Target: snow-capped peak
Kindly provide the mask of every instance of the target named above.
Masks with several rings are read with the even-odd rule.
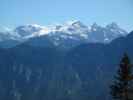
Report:
[[[75,26],[80,27],[85,26],[81,21],[75,20],[73,21],[69,21],[65,23],[66,25],[71,26]]]
[[[37,24],[29,24],[16,27],[15,29],[10,32],[8,32],[9,39],[11,39],[10,37],[12,37],[12,39],[20,40],[20,41],[23,40],[35,37],[39,37],[42,36],[47,35],[51,38],[54,38],[54,40],[73,39],[78,40],[82,40],[94,42],[96,41],[101,42],[105,42],[103,41],[108,40],[109,42],[116,38],[127,34],[127,32],[119,27],[116,23],[111,23],[104,27],[100,26],[99,25],[95,23],[89,27],[85,25],[81,22],[77,20],[75,21],[69,21],[63,24],[59,24],[46,26],[42,26]],[[2,37],[3,41],[4,39],[3,37],[6,35],[0,35]],[[1,34],[3,34],[2,32]],[[5,32],[4,34],[6,34]]]
[[[15,33],[17,33],[18,34],[20,38],[25,39],[31,38],[32,37],[39,36],[47,34],[51,32],[51,29],[47,27],[36,24],[28,24],[26,25],[20,26],[15,29],[14,32]]]
[[[73,34],[83,34],[88,32],[88,27],[79,21],[75,20],[77,21],[69,21],[67,22],[63,25],[62,26],[60,29],[60,31],[62,31],[66,33]]]
[[[113,22],[110,24],[106,25],[105,29],[106,27],[106,29],[111,31],[112,32],[116,34],[126,35],[128,35],[124,33],[128,33],[127,32],[118,26],[117,23]]]
[[[103,28],[96,23],[93,23],[91,26],[90,30],[92,31],[90,32],[98,31],[102,29]]]
[[[41,30],[41,27],[40,27],[36,25],[22,25],[24,26],[20,26],[15,29],[14,32],[18,33],[19,35],[23,37],[29,35],[31,35],[31,32],[33,34],[34,33]]]
[[[106,25],[106,28],[114,28],[115,29],[120,27],[116,24],[118,23],[113,22],[110,24]]]

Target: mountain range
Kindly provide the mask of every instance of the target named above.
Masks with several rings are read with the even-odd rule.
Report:
[[[124,52],[128,54],[133,62],[133,45],[132,47],[133,39],[133,32],[129,33],[118,27],[118,25],[114,23],[110,24],[105,27],[98,26],[97,24],[93,24],[90,28],[78,21],[74,22],[70,22],[64,25],[56,25],[56,27],[51,26],[48,28],[36,25],[32,25],[20,26],[16,28],[13,32],[1,33],[7,36],[1,37],[0,50],[0,100],[111,100],[109,93],[109,85],[111,84],[113,76],[117,70],[120,60]],[[44,29],[47,30],[44,33]]]
[[[70,21],[63,24],[54,25],[48,26],[42,26],[35,24],[19,26],[14,29],[14,30],[6,32],[1,32],[0,35],[0,45],[6,48],[12,47],[17,45],[26,41],[30,41],[35,39],[37,42],[40,42],[40,43],[37,44],[42,44],[43,41],[39,41],[42,40],[42,39],[38,39],[38,41],[37,40],[37,38],[43,38],[41,37],[45,38],[53,43],[53,45],[63,48],[70,48],[74,46],[76,46],[82,43],[108,43],[115,39],[119,37],[125,36],[129,33],[125,31],[125,30],[121,28],[115,23],[114,22],[105,26],[105,27],[100,26],[95,23],[90,26],[87,26],[82,23],[83,22],[77,21]],[[43,44],[44,45],[48,43]],[[46,39],[43,39],[44,40]]]

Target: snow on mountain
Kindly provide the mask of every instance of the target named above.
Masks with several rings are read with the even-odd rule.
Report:
[[[69,21],[71,22],[67,22],[64,26],[64,28],[63,26],[61,31],[63,31],[70,34],[84,34],[89,32],[89,31],[88,27],[84,25],[84,24],[79,21]]]
[[[115,22],[111,22],[113,23],[106,25],[106,29],[111,31],[112,32],[116,34],[127,35],[124,33],[127,33],[124,29],[120,28]]]
[[[18,27],[13,31],[18,34],[21,38],[26,39],[37,36],[43,35],[48,33],[51,31],[49,29],[43,26],[42,26],[35,24],[30,25],[29,23],[29,25],[21,26]]]
[[[52,41],[57,45],[61,43],[73,41],[77,41],[92,42],[108,43],[109,42],[116,38],[127,35],[127,32],[119,27],[116,23],[112,23],[107,25],[104,27],[100,26],[95,23],[93,24],[89,27],[83,24],[82,22],[78,21],[70,21],[63,24],[54,25],[50,26],[43,26],[35,24],[30,24],[16,27],[13,31],[9,32],[1,32],[0,35],[0,41],[6,41],[7,39],[11,40],[10,39],[22,41],[27,40],[31,38],[39,37],[44,36],[48,36],[50,39]]]
[[[123,36],[127,35],[128,33],[117,25],[117,24],[113,22],[114,23],[109,24],[104,27],[102,27],[98,25],[95,23],[91,26],[91,32],[88,34],[89,36],[88,35],[89,39],[88,38],[89,42],[95,42],[108,43],[112,41],[112,40],[117,38]]]
[[[79,40],[83,39],[87,39],[88,38],[88,34],[89,30],[88,27],[83,24],[79,21],[70,21],[72,22],[68,22],[62,25],[58,25],[54,27],[54,28],[49,35],[51,38],[56,38],[56,40],[69,39]]]
[[[75,38],[75,37],[87,39],[89,38],[91,40],[90,38],[95,38],[95,41],[103,42],[104,42],[105,39],[109,38],[110,35],[111,33],[112,37],[111,35],[111,40],[109,39],[109,41],[110,41],[119,35],[123,35],[127,34],[127,32],[120,28],[119,27],[118,25],[114,23],[110,24],[105,27],[102,27],[98,25],[95,23],[92,25],[90,29],[88,29],[90,28],[82,23],[83,22],[77,21],[69,21],[64,24],[60,24],[51,26],[45,26],[35,25],[37,24],[30,25],[20,26],[15,29],[14,32],[18,34],[21,38],[26,39],[33,37],[45,35],[54,36],[62,38],[73,38],[71,37]],[[102,40],[100,41],[99,38],[102,37],[103,41]],[[114,35],[114,38],[113,37]]]

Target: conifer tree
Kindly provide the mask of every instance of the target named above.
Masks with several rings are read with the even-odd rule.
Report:
[[[111,94],[113,99],[118,100],[133,100],[133,97],[132,99],[128,96],[130,96],[129,93],[131,90],[131,82],[133,78],[132,75],[132,69],[131,71],[132,66],[129,58],[127,54],[124,54],[124,56],[121,61],[120,63],[118,72],[116,76],[115,75],[115,80],[113,84],[111,86]]]

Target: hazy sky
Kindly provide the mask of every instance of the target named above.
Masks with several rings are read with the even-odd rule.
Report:
[[[0,0],[0,26],[4,26],[13,27],[18,26],[16,25],[30,24],[34,23],[44,25],[51,24],[59,22],[60,23],[70,20],[79,20],[88,25],[92,24],[93,22],[97,22],[98,24],[103,25],[108,24],[106,23],[116,22],[123,28],[129,30],[133,30],[133,0]]]

